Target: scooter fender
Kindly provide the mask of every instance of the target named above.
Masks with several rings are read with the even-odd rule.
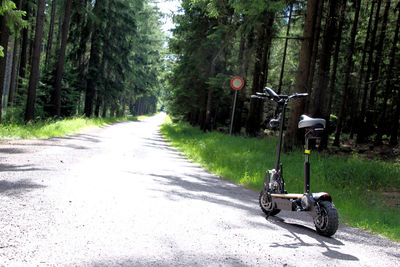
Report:
[[[320,192],[316,193],[312,193],[312,195],[313,199],[317,202],[322,201],[327,201],[332,202],[332,198],[331,197],[328,193],[324,192]]]

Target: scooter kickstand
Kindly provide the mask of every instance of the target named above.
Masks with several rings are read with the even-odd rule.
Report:
[[[267,216],[265,218],[267,221],[270,215],[270,212],[268,212]]]

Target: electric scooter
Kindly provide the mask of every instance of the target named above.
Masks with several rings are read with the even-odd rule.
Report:
[[[320,118],[312,118],[306,115],[302,115],[298,124],[298,128],[305,128],[305,149],[304,178],[304,192],[301,194],[288,193],[285,189],[285,184],[283,174],[283,165],[280,161],[286,108],[291,100],[300,98],[307,97],[307,93],[289,95],[278,95],[270,88],[266,87],[263,93],[257,93],[251,96],[252,98],[273,100],[276,104],[278,117],[269,121],[272,128],[279,127],[279,134],[276,157],[275,168],[271,170],[267,170],[264,179],[263,188],[260,193],[259,202],[261,209],[266,215],[266,220],[270,216],[276,215],[282,210],[301,212],[305,212],[312,216],[316,229],[317,233],[324,236],[330,236],[334,235],[338,227],[338,213],[329,194],[324,192],[314,193],[310,193],[310,158],[309,139],[317,139],[321,137],[327,122]]]

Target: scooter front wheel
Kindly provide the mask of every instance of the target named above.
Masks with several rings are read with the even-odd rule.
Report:
[[[317,217],[315,217],[314,222],[316,229],[317,233],[324,236],[330,237],[330,236],[334,235],[338,228],[338,214],[334,204],[328,201],[323,201],[319,202],[319,212]]]
[[[274,204],[273,204],[271,196],[269,195],[267,191],[263,190],[261,190],[259,197],[259,204],[261,209],[265,214],[269,216],[273,216],[279,213],[282,210],[274,208]]]

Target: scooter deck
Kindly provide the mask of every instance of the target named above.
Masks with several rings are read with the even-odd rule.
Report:
[[[296,199],[301,198],[305,195],[303,194],[276,194],[272,193],[271,196],[272,197],[280,198],[291,199]]]

